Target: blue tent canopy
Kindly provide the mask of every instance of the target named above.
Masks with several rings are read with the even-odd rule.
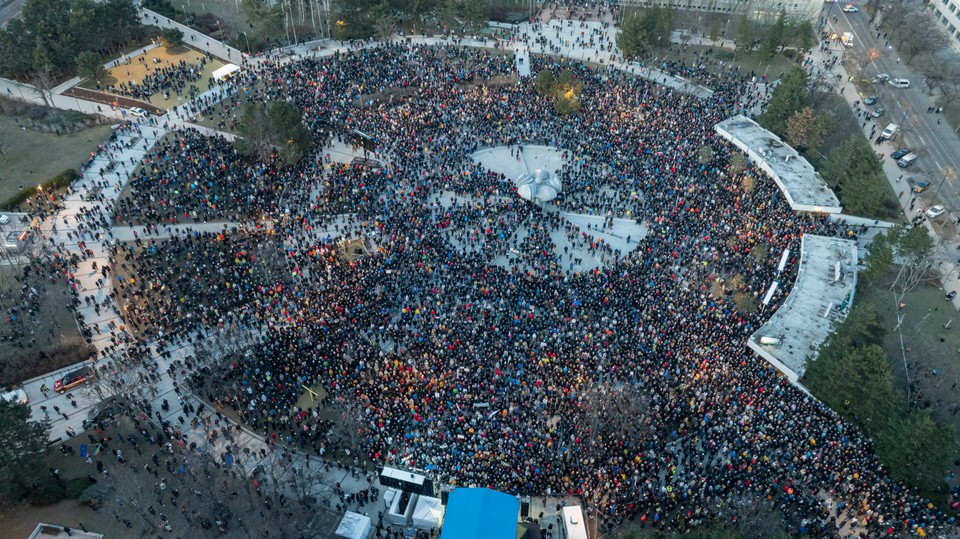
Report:
[[[520,502],[516,497],[486,488],[457,488],[450,494],[444,518],[440,539],[516,539]]]

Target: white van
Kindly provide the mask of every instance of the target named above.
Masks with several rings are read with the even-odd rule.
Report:
[[[26,405],[29,401],[28,397],[26,393],[23,389],[16,389],[11,391],[0,394],[0,399],[10,402],[15,402]]]
[[[887,140],[891,138],[896,134],[899,129],[898,124],[890,123],[883,131],[881,135],[881,139]]]

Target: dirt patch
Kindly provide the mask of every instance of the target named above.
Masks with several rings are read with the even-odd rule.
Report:
[[[377,106],[383,103],[391,103],[395,101],[399,101],[417,94],[418,88],[413,87],[394,87],[381,92],[366,94],[361,94],[355,101],[355,106],[368,107]]]
[[[488,79],[477,80],[462,84],[462,86],[471,87],[477,87],[488,86],[492,87],[497,86],[502,86],[515,85],[519,79],[519,75],[512,73],[511,74],[501,75],[497,75]]]

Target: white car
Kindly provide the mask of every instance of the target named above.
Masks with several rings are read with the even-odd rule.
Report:
[[[5,401],[18,403],[26,405],[29,401],[28,397],[26,393],[23,389],[17,389],[4,393],[0,397]]]
[[[887,82],[890,85],[899,88],[908,88],[910,85],[910,81],[907,79],[893,79]]]
[[[940,216],[944,214],[946,210],[943,205],[937,205],[933,206],[926,210],[925,214],[927,217],[932,219]]]
[[[11,219],[9,215],[4,214],[0,214],[0,225],[5,225],[9,223]]]
[[[875,76],[870,79],[872,83],[884,82],[889,80],[890,78],[889,74],[884,73],[882,73]]]
[[[843,12],[850,13],[855,13],[859,11],[859,8],[851,4],[847,4],[842,10]]]
[[[132,107],[130,110],[131,114],[135,116],[140,117],[146,118],[150,115],[149,112],[142,108],[138,107]]]

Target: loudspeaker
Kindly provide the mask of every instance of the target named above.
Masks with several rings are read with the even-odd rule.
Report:
[[[440,492],[441,503],[444,507],[448,504],[448,500],[450,492],[451,491],[444,490]]]
[[[525,518],[529,516],[530,510],[530,498],[524,498],[521,500],[520,511],[521,518]]]

